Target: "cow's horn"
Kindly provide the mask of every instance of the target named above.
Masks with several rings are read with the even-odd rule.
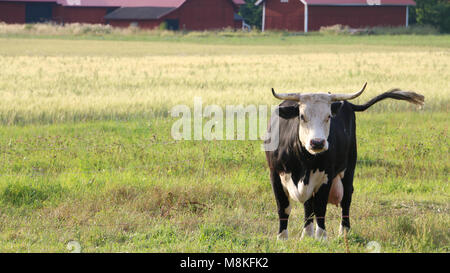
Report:
[[[367,85],[367,82],[366,82],[363,87],[360,91],[352,94],[334,94],[330,95],[331,97],[331,101],[337,101],[350,100],[355,98],[361,95],[365,89]]]
[[[282,100],[285,100],[298,101],[296,102],[300,101],[300,94],[296,93],[292,93],[278,94],[275,92],[273,88],[272,89],[272,93],[275,98]]]

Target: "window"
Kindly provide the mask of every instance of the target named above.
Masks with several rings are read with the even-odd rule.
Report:
[[[283,3],[288,3],[288,0],[280,0],[282,4]]]

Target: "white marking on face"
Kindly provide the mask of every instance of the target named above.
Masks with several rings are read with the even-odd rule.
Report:
[[[291,199],[302,203],[306,202],[314,193],[316,193],[322,184],[327,183],[328,177],[325,172],[317,170],[311,171],[310,172],[309,180],[307,185],[305,185],[303,180],[299,181],[296,187],[292,179],[291,173],[280,173],[281,182],[286,193]]]
[[[331,102],[328,95],[320,94],[305,95],[299,105],[300,122],[299,129],[299,138],[303,147],[305,147],[308,152],[315,155],[328,149],[328,143],[327,139],[329,135],[331,115]],[[322,148],[316,149],[311,145],[311,140],[321,140],[325,142]]]

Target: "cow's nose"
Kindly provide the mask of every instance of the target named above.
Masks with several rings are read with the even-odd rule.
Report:
[[[310,145],[312,149],[317,150],[323,149],[325,145],[325,141],[326,140],[322,139],[315,138],[310,141]]]

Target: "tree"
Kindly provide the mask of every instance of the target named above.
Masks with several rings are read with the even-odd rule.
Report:
[[[416,4],[416,7],[411,9],[411,22],[416,22],[423,25],[431,25],[439,29],[441,32],[450,33],[450,1],[446,0],[415,0]]]
[[[257,6],[255,6],[255,2],[258,0],[245,0],[246,3],[240,7],[239,15],[243,17],[246,23],[253,27],[257,27],[257,28],[261,29],[262,23],[262,9],[261,5]]]

